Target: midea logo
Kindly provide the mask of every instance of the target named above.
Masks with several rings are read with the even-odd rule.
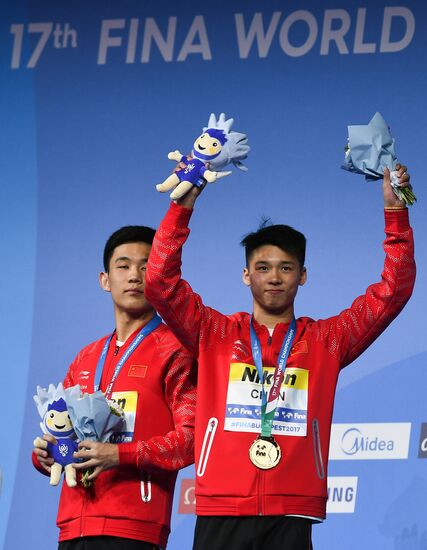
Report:
[[[364,452],[380,451],[394,451],[394,441],[381,439],[377,436],[373,437],[365,436],[358,428],[350,428],[343,433],[341,441],[341,450],[347,455],[353,455]]]

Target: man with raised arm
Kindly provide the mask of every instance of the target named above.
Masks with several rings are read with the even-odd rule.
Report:
[[[193,550],[309,550],[311,546],[311,525],[325,518],[327,495],[327,469],[330,433],[336,383],[340,370],[353,361],[379,336],[402,309],[411,295],[415,277],[412,231],[409,224],[407,208],[395,195],[390,184],[390,173],[385,170],[383,186],[386,237],[384,242],[385,262],[380,281],[372,285],[345,310],[333,317],[318,321],[305,317],[294,318],[294,301],[298,290],[306,281],[304,236],[289,226],[279,225],[266,226],[247,236],[242,242],[246,252],[246,266],[243,271],[243,283],[250,287],[253,299],[253,313],[225,315],[204,305],[201,299],[181,277],[181,249],[189,234],[188,223],[200,190],[194,189],[176,203],[172,203],[156,234],[147,268],[146,295],[176,336],[199,359],[196,425],[196,506],[197,520]],[[401,185],[409,185],[409,177],[404,166],[397,165]]]
[[[93,468],[93,473],[88,477],[93,484],[86,489],[80,482],[73,489],[63,484],[57,519],[60,535],[59,550],[148,550],[165,549],[168,540],[172,502],[177,470],[192,463],[194,457],[195,359],[182,347],[168,328],[163,324],[145,295],[145,272],[155,230],[144,226],[125,226],[111,235],[104,248],[104,270],[100,275],[100,286],[111,295],[114,308],[115,332],[83,348],[70,366],[63,387],[69,387],[79,384],[84,392],[91,393],[100,388],[108,399],[113,399],[125,410],[126,426],[123,432],[114,434],[114,441],[110,443],[82,441],[74,458],[85,460],[72,466],[79,470]],[[40,471],[49,473],[53,460],[45,450],[34,448],[33,462]],[[56,441],[49,435],[44,435],[45,440]]]

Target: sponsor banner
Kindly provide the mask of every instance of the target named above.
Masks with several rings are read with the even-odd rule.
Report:
[[[184,478],[181,483],[180,492],[178,511],[179,514],[195,514],[195,506],[196,502],[195,491],[195,479]]]
[[[427,423],[422,423],[421,425],[420,440],[419,450],[418,454],[418,458],[427,458]]]
[[[327,513],[355,513],[355,507],[357,492],[358,477],[352,476],[337,476],[333,477],[328,477],[328,490]]]
[[[329,460],[358,460],[381,459],[407,459],[408,455],[411,427],[411,423],[362,423],[358,424],[333,424],[331,432]]]
[[[328,492],[327,513],[354,513],[357,493],[358,478],[354,476],[337,476],[333,477],[328,477]],[[196,501],[195,492],[195,479],[183,479],[181,484],[178,511],[179,514],[194,514]]]
[[[261,433],[261,411],[262,385],[256,366],[244,363],[231,363],[225,418],[225,430],[233,431]],[[298,368],[285,368],[284,375],[273,423],[272,435],[284,435],[305,436],[307,431],[307,407],[308,385],[308,371]],[[274,367],[263,367],[263,378],[264,388],[268,392],[272,386],[274,374]]]

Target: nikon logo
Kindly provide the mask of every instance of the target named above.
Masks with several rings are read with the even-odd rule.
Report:
[[[256,368],[252,368],[248,366],[244,370],[240,381],[244,382],[249,381],[257,384],[261,383],[260,378],[258,372]],[[285,374],[283,385],[288,386],[295,386],[297,379],[297,374]],[[264,371],[262,383],[267,385],[271,385],[273,383],[274,373],[272,372]]]
[[[383,459],[406,459],[408,455],[411,425],[410,423],[391,423],[373,424],[333,424],[331,434],[331,442],[329,458],[333,460],[352,460]]]

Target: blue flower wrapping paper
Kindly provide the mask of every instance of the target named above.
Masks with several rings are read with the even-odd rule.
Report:
[[[377,112],[367,125],[354,125],[348,126],[348,147],[344,163],[341,168],[349,171],[365,175],[367,180],[375,180],[383,178],[384,168],[388,168],[390,171],[394,171],[397,161],[397,157],[394,146],[395,141],[391,134],[388,126],[381,114]]]
[[[391,175],[391,184],[396,195],[407,204],[412,204],[417,200],[410,187],[400,187],[397,176],[394,171],[398,162],[395,150],[395,141],[390,132],[389,127],[380,113],[376,112],[375,114],[367,125],[354,125],[348,126],[348,144],[346,148],[345,160],[341,167],[345,170],[356,173],[365,175],[366,181],[375,181],[384,177],[384,169],[389,168]]]
[[[74,394],[68,396],[67,401],[68,409],[74,429],[80,441],[87,439],[103,442],[108,442],[111,436],[114,432],[122,430],[125,420],[123,415],[114,414],[102,391],[98,391],[92,394],[86,394],[78,397]]]

